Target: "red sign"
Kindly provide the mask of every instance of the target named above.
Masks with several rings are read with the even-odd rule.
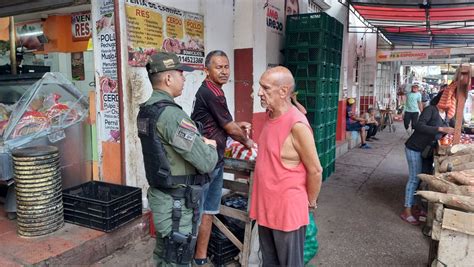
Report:
[[[72,35],[73,41],[81,41],[88,40],[91,36],[91,13],[89,12],[81,12],[79,13],[75,13],[71,14],[72,31]]]

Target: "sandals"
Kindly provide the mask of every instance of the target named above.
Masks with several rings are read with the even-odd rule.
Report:
[[[412,225],[418,226],[421,223],[413,216],[412,215],[408,216],[406,214],[402,213],[400,216],[400,218],[406,222],[411,224]]]

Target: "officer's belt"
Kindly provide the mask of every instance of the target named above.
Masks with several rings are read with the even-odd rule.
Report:
[[[173,197],[178,198],[184,198],[186,194],[186,188],[184,187],[180,187],[182,188],[158,188],[158,190],[162,191],[162,192],[167,194]]]
[[[174,185],[195,185],[197,181],[196,180],[196,175],[194,174],[192,175],[171,175],[169,176],[171,180]]]

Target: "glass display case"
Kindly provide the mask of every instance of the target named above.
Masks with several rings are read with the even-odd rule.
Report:
[[[87,115],[88,101],[84,95],[68,80],[61,73],[46,73],[43,77],[36,82],[28,89],[14,106],[10,108],[0,106],[0,137],[4,145],[9,149],[16,148],[29,143],[37,139],[47,136],[52,143],[64,138],[64,129],[65,129],[84,120]]]
[[[0,82],[0,88],[23,92],[22,96],[15,103],[7,102],[0,103],[0,185],[8,185],[8,191],[5,203],[5,211],[12,214],[16,211],[14,191],[13,167],[11,155],[11,151],[17,148],[41,145],[52,145],[59,148],[62,183],[63,188],[71,187],[91,180],[90,165],[92,140],[91,129],[84,121],[88,114],[89,101],[75,86],[60,73],[46,73],[31,84],[32,79],[25,81],[18,76],[18,80],[10,79],[8,88]],[[23,88],[30,83],[28,90]]]

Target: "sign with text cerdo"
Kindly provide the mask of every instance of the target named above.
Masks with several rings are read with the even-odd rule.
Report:
[[[89,12],[82,12],[78,13],[72,13],[71,15],[72,35],[73,41],[83,41],[88,40],[91,36],[91,13]]]

